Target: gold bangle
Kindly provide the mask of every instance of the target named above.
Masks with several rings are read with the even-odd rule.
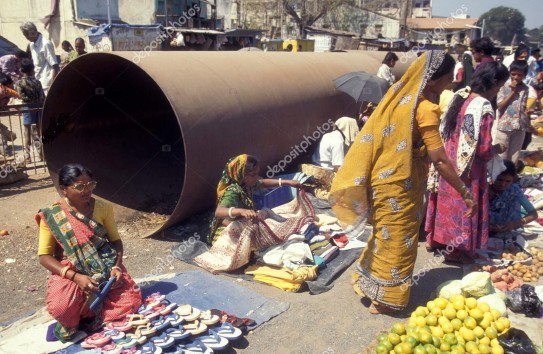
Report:
[[[116,269],[122,272],[122,271],[121,267],[117,266],[113,266],[112,268],[111,266],[111,270]]]
[[[74,281],[75,277],[78,273],[75,271],[73,271],[73,273],[71,277],[70,278],[71,281]]]
[[[63,267],[60,273],[60,276],[63,278],[65,278],[67,272],[70,268],[69,264],[68,266]]]

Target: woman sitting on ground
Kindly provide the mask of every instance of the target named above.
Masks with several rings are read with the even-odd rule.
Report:
[[[524,194],[516,182],[517,180],[517,175],[514,163],[508,160],[504,161],[506,168],[497,178],[490,188],[489,199],[489,229],[491,237],[500,237],[499,233],[507,233],[522,227],[526,224],[537,219],[538,217],[537,211]],[[522,217],[521,208],[525,210],[526,216]]]
[[[227,163],[223,172],[217,188],[217,205],[208,238],[208,243],[213,244],[226,226],[238,218],[256,218],[257,214],[254,207],[253,194],[255,190],[263,188],[287,186],[300,187],[300,182],[296,180],[270,179],[261,179],[259,175],[260,171],[259,163],[257,158],[248,154],[243,154],[230,159]]]
[[[54,330],[55,336],[63,342],[67,341],[81,325],[92,331],[101,327],[104,323],[122,318],[127,314],[136,312],[142,301],[141,292],[123,265],[123,246],[114,219],[112,205],[92,197],[92,192],[97,185],[90,170],[78,164],[68,164],[61,168],[58,174],[59,182],[63,197],[48,207],[40,210],[36,217],[39,227],[39,248],[38,252],[40,264],[52,273],[49,277],[46,299],[47,309],[50,315],[58,321]],[[89,306],[103,281],[107,281],[111,277],[116,277],[116,281],[98,309],[91,313]]]

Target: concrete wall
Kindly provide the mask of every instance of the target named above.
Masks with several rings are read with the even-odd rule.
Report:
[[[59,14],[54,17],[46,30],[43,24],[42,19],[51,12],[49,1],[37,0],[27,0],[7,1],[1,0],[0,5],[0,34],[24,50],[26,49],[28,42],[18,27],[25,21],[33,21],[44,37],[51,40],[55,46],[57,55],[61,53],[60,43],[65,39],[73,43],[76,37],[82,37],[86,42],[87,51],[93,51],[85,32],[90,26],[74,23],[78,15],[83,18],[92,18],[107,23],[107,9],[105,0],[73,0],[75,9],[72,5],[72,0],[59,0]],[[157,0],[110,0],[110,10],[112,20],[120,20],[132,24],[155,24],[154,15]]]

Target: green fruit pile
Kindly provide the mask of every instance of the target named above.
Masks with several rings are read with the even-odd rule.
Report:
[[[407,326],[400,322],[394,324],[389,333],[382,333],[378,339],[379,343],[376,348],[376,354],[437,354],[441,353],[460,354],[466,353],[479,354],[503,354],[504,350],[499,343],[497,337],[509,329],[510,325],[509,319],[500,315],[499,311],[491,309],[486,302],[479,302],[473,297],[466,298],[461,295],[453,295],[449,300],[442,298],[437,298],[428,302],[426,307],[420,306],[412,313]]]

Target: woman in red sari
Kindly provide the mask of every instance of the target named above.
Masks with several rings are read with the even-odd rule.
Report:
[[[54,330],[55,336],[63,342],[68,341],[80,325],[83,318],[90,330],[95,330],[107,322],[122,318],[127,314],[136,312],[142,301],[140,291],[122,263],[123,245],[118,233],[111,204],[92,198],[92,192],[98,183],[92,180],[92,172],[79,164],[71,164],[63,166],[59,172],[59,184],[64,197],[47,208],[41,209],[36,216],[40,229],[39,234],[39,263],[50,271],[46,299],[48,313],[58,321]],[[100,283],[111,278],[116,276],[116,281],[101,304],[92,313],[89,309],[89,305],[96,295]]]
[[[491,131],[494,117],[494,110],[490,102],[508,78],[508,70],[501,64],[493,62],[482,67],[474,75],[468,87],[457,92],[451,101],[441,123],[440,130],[447,154],[458,174],[472,194],[479,207],[477,213],[471,217],[465,217],[467,210],[459,193],[448,184],[433,170],[428,182],[431,193],[429,199],[425,229],[427,233],[427,249],[444,248],[446,252],[442,253],[446,260],[464,263],[471,261],[477,248],[485,248],[488,240],[488,197],[487,162],[504,149],[501,145],[492,145]]]

